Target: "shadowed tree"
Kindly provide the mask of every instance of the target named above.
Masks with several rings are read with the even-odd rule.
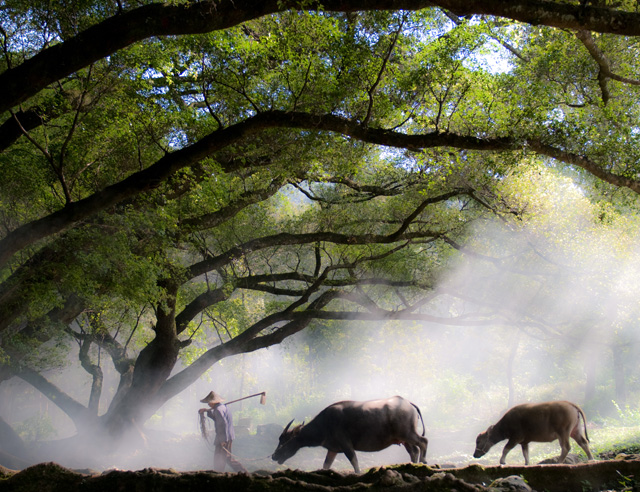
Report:
[[[521,162],[541,162],[565,170],[596,199],[635,202],[638,191],[637,101],[639,16],[632,2],[617,2],[616,8],[575,2],[446,1],[344,2],[242,2],[153,3],[103,2],[73,6],[15,0],[0,13],[3,65],[0,84],[3,118],[0,128],[0,219],[0,381],[18,376],[45,393],[73,419],[80,433],[106,430],[112,438],[139,424],[223,358],[277,344],[319,319],[420,319],[453,324],[478,324],[506,319],[499,309],[480,309],[475,317],[442,316],[433,311],[434,287],[454,252],[465,250],[470,224],[489,217],[518,222],[523,214],[496,191],[497,185]],[[76,341],[81,363],[93,382],[86,406],[46,380],[42,374],[59,355],[61,339]],[[109,356],[122,379],[106,413],[99,414],[103,373],[95,349]],[[197,347],[199,351],[180,372],[174,372],[179,357]],[[501,66],[486,64],[489,57],[502,57]],[[529,312],[520,321],[539,324]]]

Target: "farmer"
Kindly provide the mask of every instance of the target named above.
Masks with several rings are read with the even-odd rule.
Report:
[[[232,416],[226,405],[223,404],[223,399],[216,392],[212,391],[200,402],[209,404],[209,408],[203,408],[198,411],[201,416],[206,412],[208,417],[214,421],[216,434],[214,442],[214,470],[220,472],[224,472],[226,464],[229,464],[232,469],[237,472],[247,472],[243,465],[235,459],[231,453],[232,446],[232,442],[235,437]]]

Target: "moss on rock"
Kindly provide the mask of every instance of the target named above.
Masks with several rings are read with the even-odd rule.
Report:
[[[134,490],[138,492],[183,492],[187,490],[214,490],[218,492],[233,492],[240,490],[251,492],[289,492],[309,490],[317,492],[404,491],[439,491],[482,492],[494,489],[489,486],[497,479],[514,475],[520,477],[535,490],[582,492],[586,490],[620,490],[635,485],[634,477],[640,477],[640,460],[626,459],[594,462],[577,465],[490,466],[472,465],[460,468],[441,470],[424,465],[401,465],[373,468],[361,475],[325,470],[309,472],[297,470],[286,470],[273,473],[236,474],[207,471],[180,472],[170,469],[147,468],[136,471],[111,470],[103,473],[82,473],[65,468],[55,463],[42,463],[14,473],[9,470],[2,481],[2,492],[67,492],[71,491],[90,492],[114,492]]]

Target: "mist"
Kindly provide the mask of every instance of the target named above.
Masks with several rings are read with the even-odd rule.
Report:
[[[307,422],[329,404],[345,399],[364,400],[401,395],[420,407],[429,441],[427,463],[496,463],[499,446],[481,460],[472,459],[476,434],[495,422],[508,407],[519,402],[569,399],[584,407],[590,427],[596,429],[628,404],[634,408],[640,391],[640,383],[632,376],[638,355],[637,300],[640,296],[640,256],[637,224],[612,210],[601,211],[570,182],[545,170],[536,177],[524,173],[505,180],[505,188],[518,190],[518,201],[504,193],[526,212],[524,220],[515,226],[496,221],[481,221],[471,229],[467,243],[438,282],[438,297],[423,310],[449,320],[465,320],[466,326],[411,321],[320,323],[286,340],[282,345],[226,359],[212,367],[201,379],[163,406],[145,425],[145,438],[134,436],[106,461],[79,460],[46,443],[72,437],[75,430],[70,420],[41,394],[15,379],[0,387],[0,414],[18,430],[41,425],[40,435],[22,435],[40,442],[41,455],[69,467],[94,469],[160,467],[182,470],[212,469],[212,453],[199,434],[197,411],[205,405],[198,401],[213,389],[228,401],[265,390],[267,397],[265,406],[256,398],[230,404],[236,427],[235,455],[250,470],[277,470],[279,466],[269,458],[277,444],[278,432],[291,420]],[[80,401],[87,398],[90,382],[72,355],[69,367],[47,376]],[[380,453],[358,453],[362,468],[409,461],[403,447],[394,446]],[[307,448],[285,463],[285,468],[320,469],[326,452],[323,448]],[[117,387],[117,373],[105,366],[104,389]],[[345,457],[340,454],[333,468],[341,470],[352,469]],[[532,446],[532,457],[538,449],[556,450],[557,444]],[[533,203],[533,197],[544,187],[545,200]],[[519,187],[525,180],[532,187],[526,194]],[[606,211],[608,221],[593,221]],[[111,395],[105,393],[102,405],[108,405]]]

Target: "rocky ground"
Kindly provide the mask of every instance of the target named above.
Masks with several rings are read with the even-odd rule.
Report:
[[[41,463],[18,472],[0,468],[0,489],[7,492],[68,492],[72,491],[105,492],[132,490],[139,492],[183,492],[187,490],[213,490],[217,492],[256,491],[296,491],[307,490],[317,492],[384,491],[457,491],[461,492],[516,491],[582,492],[592,490],[636,491],[640,483],[635,481],[640,475],[640,460],[638,456],[629,457],[625,459],[598,461],[574,465],[488,466],[473,465],[445,470],[425,465],[406,464],[394,466],[372,468],[360,475],[329,470],[309,472],[289,469],[272,473],[258,471],[248,474],[220,473],[205,471],[180,472],[169,469],[146,468],[138,471],[111,470],[100,473],[74,471],[53,463]]]
[[[251,473],[247,474],[219,473],[211,471],[212,453],[200,436],[194,435],[186,437],[150,434],[144,446],[137,448],[125,448],[111,454],[97,455],[93,452],[79,453],[75,442],[69,440],[67,452],[59,445],[40,448],[31,466],[17,466],[21,471],[0,467],[0,492],[67,492],[76,491],[99,492],[106,491],[167,492],[191,490],[239,491],[292,491],[337,492],[389,490],[394,491],[516,491],[583,492],[591,490],[640,491],[640,455],[622,453],[601,455],[596,462],[582,463],[577,455],[571,455],[569,464],[557,465],[550,463],[528,466],[493,466],[493,459],[474,460],[466,448],[468,436],[457,440],[445,435],[448,448],[433,438],[433,455],[428,453],[429,465],[404,464],[409,458],[403,447],[395,445],[380,453],[357,453],[364,474],[356,475],[347,459],[340,454],[330,471],[314,471],[322,466],[325,450],[321,448],[305,448],[282,466],[270,460],[281,428],[261,429],[259,434],[241,435],[234,442],[234,452]],[[507,462],[522,463],[522,456],[515,452]]]

